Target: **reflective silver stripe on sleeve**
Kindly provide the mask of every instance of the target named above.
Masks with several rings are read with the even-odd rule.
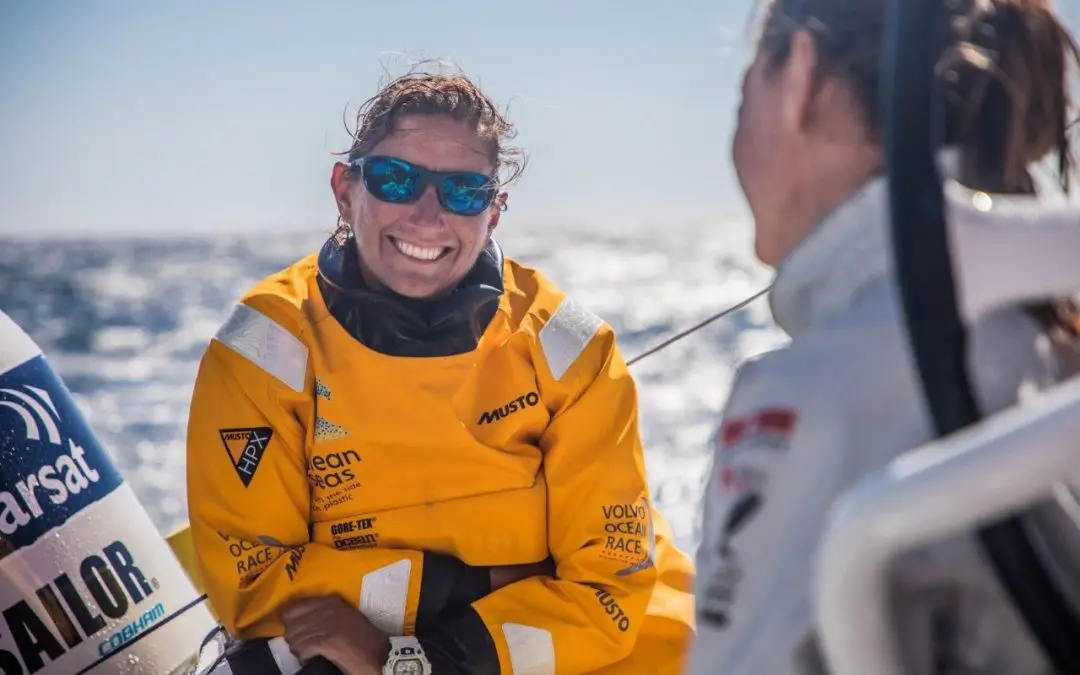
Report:
[[[303,343],[285,328],[256,309],[238,303],[229,317],[214,336],[216,340],[243,356],[297,392],[303,392],[307,370],[308,350]]]
[[[387,635],[398,636],[403,635],[406,617],[408,596],[411,577],[411,560],[404,559],[365,574],[361,583],[359,610],[365,615],[372,625]]]
[[[555,653],[552,635],[548,630],[515,623],[504,623],[502,628],[507,644],[514,675],[555,675]]]
[[[538,334],[544,356],[555,379],[561,379],[598,331],[603,326],[603,321],[584,306],[571,298],[566,297]]]

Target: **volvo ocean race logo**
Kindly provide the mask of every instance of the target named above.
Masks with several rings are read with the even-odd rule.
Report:
[[[66,523],[73,515],[112,492],[123,480],[96,441],[81,413],[74,405],[63,384],[40,355],[0,376],[0,538],[4,543],[1,555],[32,544],[49,531]]]

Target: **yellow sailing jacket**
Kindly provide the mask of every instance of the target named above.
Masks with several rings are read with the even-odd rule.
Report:
[[[253,287],[210,342],[197,375],[188,428],[188,493],[192,532],[211,605],[230,633],[243,638],[281,635],[278,609],[296,598],[335,593],[357,607],[384,633],[428,639],[435,673],[679,673],[693,630],[691,560],[675,547],[668,527],[651,503],[639,430],[636,391],[610,327],[531,268],[503,258],[493,241],[470,276],[447,299],[427,304],[366,289],[358,278],[352,240],[343,245],[329,240],[323,249]],[[556,565],[556,577],[532,577],[492,591],[487,567],[541,561],[550,555]]]

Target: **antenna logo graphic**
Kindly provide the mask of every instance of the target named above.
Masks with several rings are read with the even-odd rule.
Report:
[[[70,394],[43,357],[38,356],[5,373],[0,373],[0,537],[16,549],[28,546],[84,509],[106,497],[122,484],[122,478],[98,443]]]
[[[48,442],[54,445],[63,445],[58,425],[60,421],[60,416],[48,392],[40,388],[24,384],[24,388],[35,396],[10,388],[0,389],[0,393],[14,398],[16,400],[6,400],[0,399],[0,406],[12,409],[20,416],[25,427],[26,440],[41,441],[43,429]]]

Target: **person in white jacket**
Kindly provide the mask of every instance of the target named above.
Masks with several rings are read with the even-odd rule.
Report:
[[[732,153],[738,177],[754,216],[757,257],[778,271],[769,299],[776,323],[792,337],[789,345],[741,366],[713,441],[713,473],[705,488],[702,539],[697,558],[696,600],[698,631],[686,671],[691,675],[809,675],[829,672],[814,632],[813,560],[832,501],[858,478],[935,436],[907,341],[892,260],[878,98],[885,0],[776,0],[768,5],[756,55],[745,75]],[[1077,46],[1044,0],[973,0],[951,3],[959,12],[939,75],[948,101],[941,154],[943,169],[971,188],[998,193],[1034,193],[1030,165],[1053,155],[1063,188],[1069,173],[1067,64],[1077,58]],[[1043,674],[1052,670],[971,535],[903,556],[894,569],[895,599],[908,670],[912,675]],[[969,369],[979,408],[988,416],[1016,404],[1024,392],[1048,388],[1073,372],[1063,355],[1076,353],[1078,314],[1066,301],[1007,308],[985,318],[970,332]],[[1080,543],[1059,510],[1050,505],[1029,520],[1060,529],[1050,538],[1058,568],[1078,571],[1055,576],[1061,591],[1080,608]]]

